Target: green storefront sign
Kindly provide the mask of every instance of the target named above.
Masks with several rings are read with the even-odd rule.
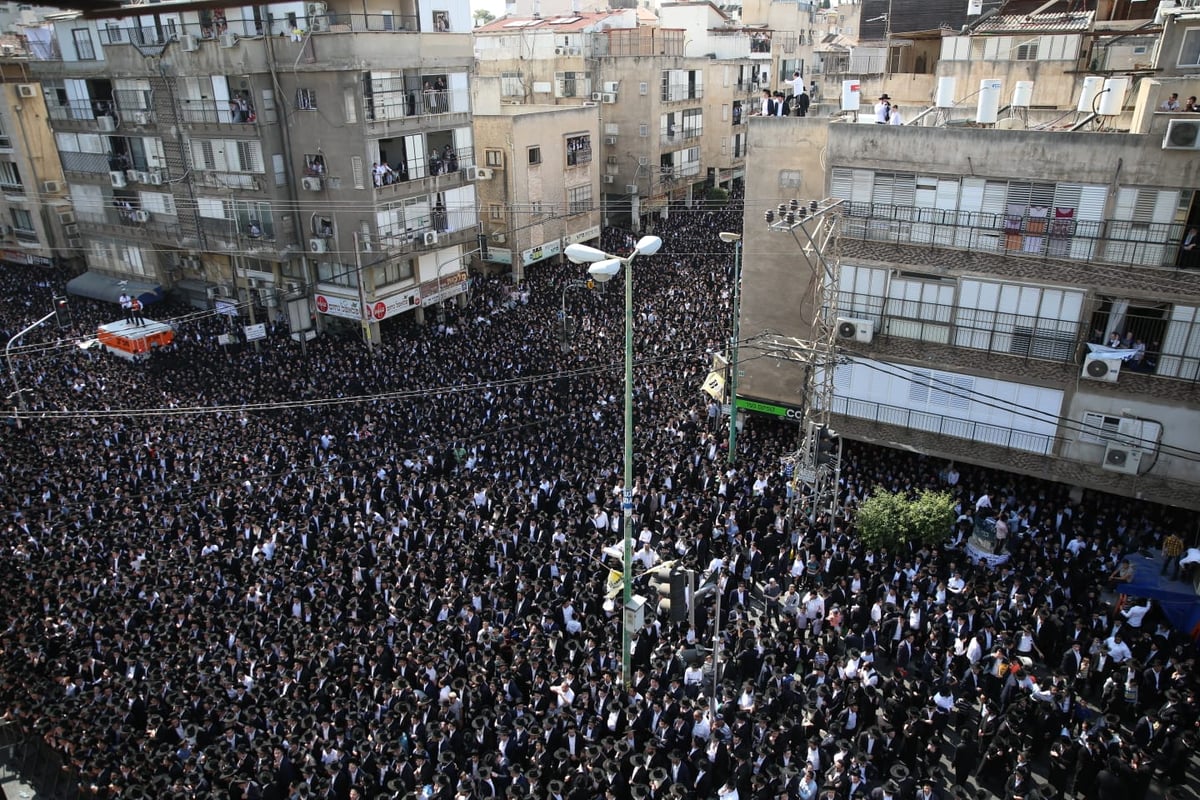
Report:
[[[743,397],[738,397],[736,403],[739,410],[755,412],[799,421],[803,419],[804,413],[801,407],[754,400]]]

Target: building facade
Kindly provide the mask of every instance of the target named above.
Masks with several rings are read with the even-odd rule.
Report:
[[[472,60],[469,7],[462,0],[404,1],[369,12],[347,3],[284,3],[247,9],[244,17],[216,8],[98,20],[61,20],[54,25],[54,37],[41,44],[36,65],[92,272],[184,291],[199,304],[222,298],[251,318],[286,315],[295,333],[339,317],[371,334],[381,320],[443,300],[445,283],[464,284],[464,259],[477,245],[469,76]]]
[[[811,339],[818,315],[839,327],[838,354],[833,373],[835,426],[842,435],[1037,475],[1076,485],[1200,509],[1200,265],[1183,245],[1200,222],[1200,159],[1166,134],[1184,115],[1152,112],[1144,134],[842,125],[815,120],[753,120],[747,196],[761,199],[747,208],[741,337]],[[833,308],[820,309],[811,281],[824,265],[784,232],[764,230],[764,205],[825,196],[841,201],[839,233],[825,248],[837,289]],[[748,361],[740,393],[770,403],[803,409],[805,367],[776,357]],[[825,149],[825,169],[798,150]]]

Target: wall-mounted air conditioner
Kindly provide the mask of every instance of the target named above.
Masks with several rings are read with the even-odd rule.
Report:
[[[472,182],[479,179],[478,172],[478,168],[474,166],[468,166],[463,169],[465,179]]]
[[[322,179],[317,177],[306,177],[302,179],[302,188],[307,191],[320,191],[322,188]]]
[[[151,212],[142,209],[138,209],[131,212],[131,217],[133,221],[140,223],[145,223],[151,221]]]
[[[225,285],[214,285],[206,288],[206,294],[209,299],[215,299],[229,297],[231,293],[229,287]]]
[[[597,102],[601,101],[602,97],[602,93],[598,92],[594,92],[590,94],[590,98],[593,102]]]
[[[625,193],[627,194],[634,195],[638,194],[638,186],[635,184],[626,184],[625,187]]]
[[[109,115],[100,115],[96,120],[98,127],[101,132],[111,132],[115,131],[117,126],[115,118]]]
[[[110,171],[110,180],[112,188],[124,188],[127,186],[126,175],[124,171],[117,170],[117,171]]]
[[[617,144],[617,137],[613,136],[609,136],[604,138],[604,144],[612,146]]]
[[[873,340],[874,330],[874,322],[870,320],[838,317],[837,322],[837,338],[841,340],[851,340],[863,343],[869,343]]]
[[[425,231],[423,237],[423,243],[427,246],[432,246],[438,244],[438,233],[435,231]]]
[[[198,50],[199,44],[197,37],[191,34],[184,34],[180,40],[182,50],[186,52],[194,52]]]
[[[18,96],[24,98],[32,98],[37,96],[37,84],[18,84],[17,87]]]
[[[493,169],[480,167],[475,169],[474,179],[478,181],[485,181],[493,179]]]
[[[140,171],[132,169],[128,169],[124,172],[127,183],[135,183],[140,182],[142,173]]]
[[[606,104],[611,104],[616,103],[617,95],[613,93],[602,93],[602,102]]]
[[[603,175],[603,183],[608,184],[613,184],[615,181],[615,176],[611,175]]]
[[[152,185],[162,185],[165,180],[165,176],[161,170],[151,170],[145,173],[145,182]]]
[[[309,249],[311,253],[327,253],[327,243],[325,239],[319,238],[313,238],[309,240]]]
[[[146,111],[136,111],[131,114],[133,120],[136,125],[149,125],[152,121],[152,116],[150,112]]]
[[[1200,120],[1190,119],[1173,119],[1168,122],[1167,130],[1163,140],[1162,149],[1167,150],[1195,150],[1200,149]]]
[[[1122,363],[1121,359],[1104,357],[1097,355],[1088,355],[1085,360],[1081,374],[1081,378],[1114,383],[1117,381]]]
[[[503,233],[497,233],[492,235],[492,241],[497,244],[502,244],[506,243],[506,235]]]
[[[238,36],[234,33],[225,33],[220,36],[219,44],[221,48],[226,48],[226,49],[235,47],[238,43]]]
[[[1143,453],[1141,450],[1128,444],[1114,442],[1107,445],[1101,467],[1106,470],[1124,474],[1134,475],[1138,474]]]
[[[567,48],[563,47],[556,47],[554,51],[555,55],[561,56],[566,54]]]
[[[42,189],[44,193],[56,194],[62,191],[62,182],[51,180],[43,182]]]
[[[603,87],[604,92],[616,94],[619,90],[619,81],[607,81],[609,82],[604,82]]]

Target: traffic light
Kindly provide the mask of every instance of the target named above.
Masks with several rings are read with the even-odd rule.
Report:
[[[66,328],[71,325],[70,312],[67,297],[57,296],[53,298],[55,316],[57,325],[61,328]]]
[[[668,562],[645,572],[652,591],[660,598],[657,607],[659,615],[668,619],[672,622],[679,622],[687,619],[689,607],[689,576],[686,570],[675,568],[674,562]]]
[[[817,429],[815,462],[817,466],[828,466],[837,463],[839,444],[837,434],[827,426],[821,426]]]

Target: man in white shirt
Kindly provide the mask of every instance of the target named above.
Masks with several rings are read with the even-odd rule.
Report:
[[[1143,605],[1132,605],[1121,612],[1125,618],[1126,622],[1132,629],[1140,630],[1144,618],[1151,608],[1151,601],[1147,599],[1142,601]]]
[[[1128,646],[1124,643],[1123,638],[1118,632],[1107,639],[1104,644],[1105,647],[1114,664],[1120,664],[1130,659],[1132,654]]]
[[[890,116],[890,99],[889,94],[882,94],[874,107],[875,121],[876,124],[887,124]]]

